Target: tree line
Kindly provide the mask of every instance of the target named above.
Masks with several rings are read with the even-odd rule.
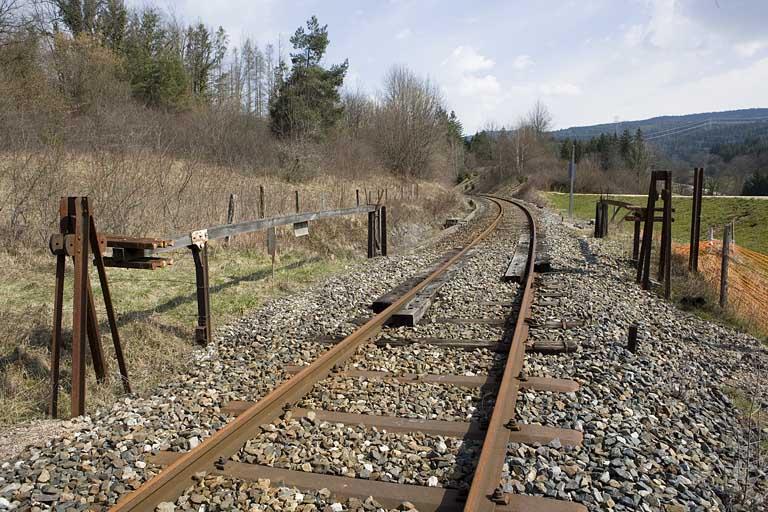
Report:
[[[330,41],[328,27],[313,16],[289,38],[292,48],[287,57],[271,43],[261,47],[251,37],[235,45],[223,27],[210,27],[202,21],[187,24],[153,6],[131,8],[122,0],[0,0],[0,91],[6,93],[0,100],[0,128],[9,134],[25,133],[25,145],[33,132],[38,142],[67,141],[83,147],[99,138],[119,146],[121,135],[141,138],[140,144],[175,145],[179,151],[206,152],[219,162],[257,167],[278,165],[293,170],[300,167],[321,166],[382,168],[407,177],[454,176],[465,167],[461,124],[449,108],[437,85],[404,67],[391,68],[378,94],[344,90],[348,61],[328,65],[323,59]]]

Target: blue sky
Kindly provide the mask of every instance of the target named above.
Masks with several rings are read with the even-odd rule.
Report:
[[[404,65],[440,84],[449,107],[457,112],[468,133],[489,125],[511,125],[539,98],[549,107],[557,127],[646,118],[652,116],[768,106],[768,0],[540,0],[536,1],[362,0],[159,0],[159,6],[188,22],[201,20],[210,25],[223,25],[235,42],[248,35],[263,45],[280,39],[287,54],[290,35],[313,13],[329,28],[331,43],[325,62],[334,63],[348,58],[351,65],[346,86],[375,95],[386,72],[392,65]]]

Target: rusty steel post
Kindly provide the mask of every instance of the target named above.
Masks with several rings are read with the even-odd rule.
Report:
[[[703,168],[698,168],[694,170],[694,192],[692,210],[691,241],[689,257],[689,271],[698,272],[699,247],[701,223],[701,216],[703,197]]]
[[[85,411],[85,348],[88,310],[87,303],[88,259],[89,229],[89,210],[87,197],[76,197],[75,202],[74,284],[72,360],[71,417],[83,415]]]
[[[641,261],[638,267],[637,280],[641,285],[642,289],[647,290],[650,286],[650,267],[652,239],[655,210],[655,205],[658,195],[656,184],[657,176],[658,171],[653,171],[652,173],[647,204],[645,211],[645,219],[643,229],[643,237],[640,256]]]
[[[637,213],[635,213],[634,224],[633,242],[632,255],[632,261],[635,266],[638,266],[640,245],[641,233],[641,224],[640,215]]]
[[[299,192],[297,189],[295,192],[295,210],[297,214],[300,212],[299,193]]]
[[[368,212],[368,247],[367,256],[369,259],[375,257],[375,212]]]
[[[720,308],[725,308],[728,301],[728,279],[729,257],[731,238],[731,225],[727,223],[724,227],[723,242],[721,260],[720,294],[719,301]]]
[[[628,340],[627,349],[633,353],[636,353],[637,349],[638,336],[638,328],[637,324],[630,324],[628,331]]]
[[[601,201],[601,238],[604,238],[608,236],[609,218],[609,204]]]
[[[360,207],[360,193],[359,189],[356,189],[356,206]]]
[[[62,343],[62,324],[63,302],[64,277],[66,256],[64,254],[56,255],[56,269],[54,303],[54,308],[53,329],[51,343],[51,394],[49,404],[49,415],[53,418],[58,418],[58,399],[60,372],[60,358]]]
[[[123,387],[125,393],[131,393],[126,362],[125,361],[120,338],[109,286],[107,279],[103,256],[99,245],[95,223],[92,214],[90,217],[90,235],[91,251],[93,252],[95,265],[97,269],[101,287],[111,335]]]
[[[87,328],[87,335],[97,382],[102,383],[106,380],[107,372],[107,367],[102,347],[95,307],[95,302],[91,284],[89,278],[86,279],[87,299],[87,320],[86,324]]]
[[[663,231],[666,235],[662,237],[663,245],[662,249],[663,271],[664,295],[665,299],[669,299],[671,295],[671,266],[672,244],[672,175],[671,171],[665,171],[665,191],[663,217]]]
[[[382,206],[380,215],[381,219],[381,255],[386,257],[388,255],[387,238],[387,221],[386,206]]]
[[[264,218],[265,216],[265,197],[264,188],[261,184],[259,187],[259,218]]]
[[[200,344],[205,345],[211,343],[211,321],[208,270],[207,243],[204,243],[202,248],[197,245],[190,246],[193,256],[195,266],[196,276],[198,315],[198,325],[195,331],[195,341]]]
[[[596,204],[595,210],[594,233],[594,238],[600,238],[601,229],[600,227],[601,219],[601,215],[602,211],[600,205],[600,200]]]

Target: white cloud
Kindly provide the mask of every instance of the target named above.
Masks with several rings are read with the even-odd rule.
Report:
[[[739,43],[734,46],[735,51],[742,57],[748,58],[753,56],[760,51],[768,47],[768,41],[762,40],[756,40],[748,42]]]
[[[405,28],[401,30],[395,35],[395,39],[399,40],[403,40],[409,38],[412,34],[412,32],[410,28]]]
[[[501,86],[496,76],[489,74],[481,77],[477,77],[472,75],[466,75],[462,77],[459,83],[458,91],[465,96],[497,96],[501,91]]]
[[[490,69],[495,66],[495,61],[480,54],[473,48],[468,46],[459,46],[452,52],[451,57],[443,63],[448,64],[460,73],[470,73]]]
[[[539,90],[542,95],[549,96],[578,96],[582,94],[581,88],[574,84],[565,82],[553,82],[551,83],[546,83],[539,86]]]
[[[523,70],[533,65],[533,59],[528,55],[519,55],[514,58],[512,65],[515,69],[519,70]]]

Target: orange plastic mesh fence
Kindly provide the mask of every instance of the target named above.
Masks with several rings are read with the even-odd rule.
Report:
[[[728,293],[728,301],[731,306],[739,315],[762,328],[768,330],[768,256],[737,245],[732,243],[730,250]],[[719,290],[721,267],[722,241],[718,240],[700,242],[699,270],[706,280],[713,286],[715,290]],[[688,258],[689,250],[689,244],[673,244],[673,251]]]

